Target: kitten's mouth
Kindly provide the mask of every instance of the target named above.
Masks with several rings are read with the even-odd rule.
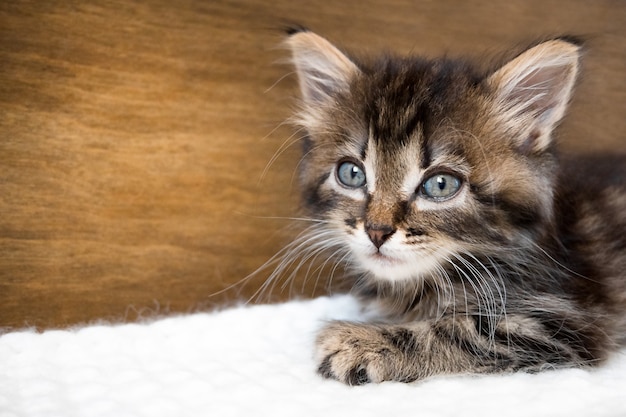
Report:
[[[398,259],[385,255],[379,251],[377,251],[371,255],[371,258],[379,262],[381,262],[390,265],[396,265],[400,262]]]

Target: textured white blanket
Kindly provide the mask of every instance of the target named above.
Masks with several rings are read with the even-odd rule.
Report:
[[[388,383],[351,387],[317,377],[312,356],[312,346],[316,331],[327,319],[355,319],[360,310],[352,297],[342,296],[268,306],[239,307],[209,314],[197,314],[163,319],[140,324],[90,326],[69,331],[13,332],[0,336],[0,416],[220,416],[403,416],[626,416],[626,351],[617,355],[604,367],[594,371],[562,370],[533,375],[527,374],[496,376],[436,378],[413,384]]]

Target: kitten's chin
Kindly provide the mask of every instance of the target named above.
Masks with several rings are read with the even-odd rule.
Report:
[[[435,256],[417,256],[414,254],[408,259],[402,256],[387,254],[384,251],[358,255],[357,257],[360,268],[374,276],[377,280],[395,282],[419,279],[423,275],[427,274],[437,267],[439,263]]]

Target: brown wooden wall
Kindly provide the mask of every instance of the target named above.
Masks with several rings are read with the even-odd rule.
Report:
[[[284,1],[164,0],[24,1],[0,2],[0,327],[61,326],[98,319],[124,320],[147,314],[192,311],[254,294],[268,274],[261,274],[228,292],[210,296],[254,271],[294,235],[287,221],[267,218],[297,215],[297,186],[292,181],[298,158],[298,145],[289,148],[262,174],[283,143],[290,143],[291,129],[280,124],[288,115],[296,89],[292,70],[281,62],[287,55],[279,47],[282,25],[294,22],[306,25],[345,48],[366,52],[384,48],[430,55],[491,52],[547,35],[574,34],[588,38],[583,75],[569,117],[559,133],[564,147],[578,151],[625,150],[626,64],[626,2],[605,0],[591,1],[512,0],[505,2],[479,1]],[[296,281],[293,295],[309,296],[314,292],[311,284],[301,291],[301,281]]]

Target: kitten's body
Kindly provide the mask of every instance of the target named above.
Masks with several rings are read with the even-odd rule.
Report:
[[[330,246],[355,271],[354,291],[366,302],[376,303],[385,317],[384,323],[332,323],[319,334],[317,350],[321,374],[353,384],[387,380],[411,381],[437,374],[535,370],[548,367],[598,364],[625,339],[626,297],[626,159],[615,155],[610,166],[596,159],[559,161],[550,135],[565,111],[578,67],[579,46],[566,40],[552,40],[531,48],[497,70],[483,74],[461,61],[387,57],[359,66],[316,34],[300,30],[289,37],[304,100],[296,120],[307,131],[301,175],[305,206],[311,216],[320,220],[304,237],[312,252]]]

